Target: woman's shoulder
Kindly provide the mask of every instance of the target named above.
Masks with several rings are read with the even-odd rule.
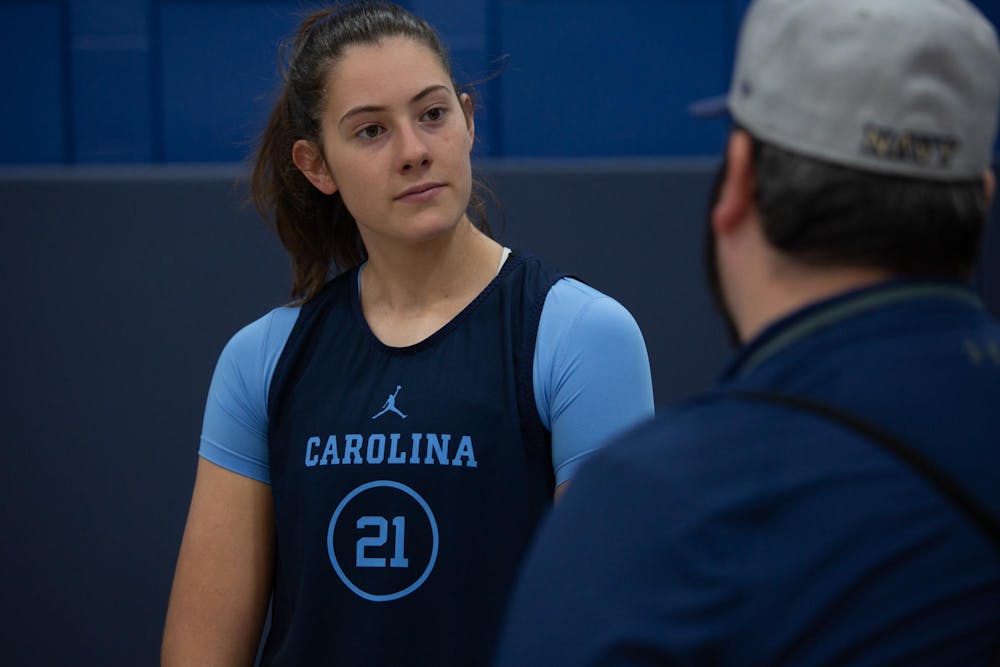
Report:
[[[574,331],[578,333],[580,329],[597,333],[619,331],[638,332],[638,327],[631,313],[614,298],[575,278],[567,276],[562,278],[553,285],[546,297],[543,313],[545,324],[561,331]]]
[[[238,330],[230,339],[224,349],[220,358],[220,366],[224,360],[229,365],[241,368],[245,371],[273,369],[298,318],[302,307],[295,305],[289,305],[275,308]]]
[[[568,274],[554,284],[550,296],[553,292],[557,297],[582,303],[596,299],[612,299],[612,298],[581,280]]]
[[[232,336],[221,353],[211,383],[205,411],[199,452],[202,457],[222,467],[265,483],[269,482],[266,442],[268,424],[267,398],[273,373],[300,311],[298,307],[283,306],[272,310],[243,327]]]
[[[547,286],[544,296],[543,318],[561,327],[571,328],[568,322],[582,315],[585,320],[634,323],[631,315],[617,300],[595,288],[571,274],[562,271],[551,261],[533,254],[515,250],[512,255],[520,266],[530,266],[536,273],[539,287]]]
[[[649,372],[648,357],[642,332],[632,314],[614,298],[581,281],[571,277],[564,277],[554,284],[546,297],[538,328],[536,344],[536,367],[542,371],[542,377],[560,377],[564,374],[585,367],[594,367],[599,375],[610,367],[620,366],[640,369],[648,376]],[[562,370],[550,374],[547,369]]]

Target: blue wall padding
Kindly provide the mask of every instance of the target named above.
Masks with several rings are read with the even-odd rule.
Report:
[[[298,3],[222,2],[163,2],[161,9],[160,22],[162,33],[161,51],[164,159],[169,162],[219,162],[239,160],[248,153],[254,140],[261,131],[276,98],[278,47],[281,40],[292,33],[299,21]]]
[[[31,1],[0,2],[0,84],[10,93],[0,96],[0,164],[58,163],[239,162],[249,153],[276,95],[278,42],[291,36],[301,16],[320,3],[292,0],[268,3],[261,0],[47,0]],[[435,25],[450,49],[459,83],[480,82],[477,157],[684,156],[719,154],[726,122],[690,119],[686,110],[690,102],[726,90],[739,22],[749,0],[434,0],[408,0],[402,3]],[[1000,0],[974,0],[991,20],[1000,22]]]
[[[67,114],[69,102],[66,97],[66,70],[63,58],[65,43],[60,2],[0,3],[0,90],[0,160],[0,164],[62,163],[68,160]]]
[[[687,155],[716,153],[721,149],[724,124],[691,118],[686,109],[692,101],[726,91],[730,62],[730,35],[725,32],[728,2],[702,2],[607,2],[568,3],[557,0],[517,1],[502,1],[501,30],[504,52],[510,53],[510,63],[502,78],[503,94],[502,131],[503,154],[579,156],[610,155]]]
[[[153,162],[153,151],[154,123],[149,92],[152,86],[148,65],[149,57],[145,34],[128,37],[78,39],[72,50],[74,104],[73,111],[75,160],[82,163]]]

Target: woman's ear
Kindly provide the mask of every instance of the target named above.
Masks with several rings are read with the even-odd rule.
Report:
[[[466,93],[459,94],[459,99],[465,118],[468,130],[468,135],[470,152],[474,144],[475,134],[474,109],[474,104],[470,95]]]
[[[294,164],[319,191],[327,195],[332,195],[338,189],[333,177],[319,148],[311,141],[300,139],[295,142],[292,149],[292,156]]]
[[[987,169],[984,173],[984,184],[986,200],[986,205],[987,209],[991,208],[995,194],[995,190],[996,182],[995,175],[992,169]]]

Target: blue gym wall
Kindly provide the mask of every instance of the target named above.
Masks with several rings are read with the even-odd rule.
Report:
[[[7,577],[0,601],[0,663],[15,665],[155,665],[170,583],[192,484],[202,409],[215,358],[232,332],[286,298],[291,273],[279,244],[246,204],[244,160],[274,98],[277,43],[296,26],[302,3],[241,0],[0,0],[0,279],[4,318],[0,333],[5,390],[0,405],[0,435],[7,455],[0,480],[0,521],[5,528],[0,567]],[[413,0],[405,4],[437,25],[452,50],[459,79],[481,82],[476,165],[505,203],[501,240],[546,256],[619,299],[633,313],[646,336],[659,406],[708,385],[728,352],[722,330],[705,291],[700,265],[705,192],[727,130],[724,121],[693,120],[685,113],[688,102],[726,89],[736,29],[747,0]],[[989,226],[977,283],[992,310],[1000,314],[1000,225]],[[996,23],[1000,18],[1000,0],[977,2]]]
[[[0,164],[212,162],[239,161],[246,155],[275,95],[277,48],[310,5],[303,2],[265,2],[249,0],[0,0],[0,91]],[[725,90],[738,23],[748,0],[410,0],[404,4],[437,25],[452,52],[460,81],[481,81],[480,157],[651,155],[700,155],[717,153],[724,133],[724,123],[693,120],[686,112],[687,103]],[[994,23],[1000,18],[999,0],[976,0]]]
[[[277,83],[276,55],[279,43],[290,34],[310,3],[242,0],[57,0],[22,2],[0,1],[0,89],[6,92],[0,108],[0,163],[64,164],[239,161],[245,156],[273,100]],[[694,121],[685,112],[688,102],[725,90],[736,27],[747,0],[462,0],[413,0],[403,3],[436,25],[453,55],[457,78],[462,82],[480,82],[479,156],[699,155],[718,151],[723,131],[722,122]]]

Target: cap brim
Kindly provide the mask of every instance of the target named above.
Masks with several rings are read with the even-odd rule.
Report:
[[[728,115],[729,112],[726,93],[696,101],[688,106],[688,112],[691,116],[706,118],[723,116]]]

